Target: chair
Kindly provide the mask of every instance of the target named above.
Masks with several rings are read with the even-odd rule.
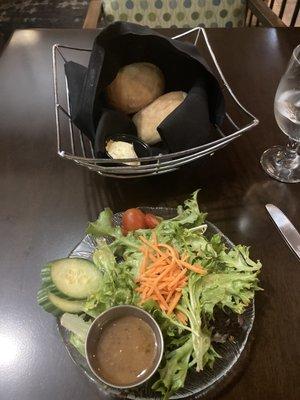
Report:
[[[278,0],[270,0],[269,6],[282,21],[286,24],[291,27],[298,26],[300,26],[300,0],[281,0],[281,2]]]
[[[245,26],[247,15],[256,17],[258,24],[268,26],[284,27],[285,25],[272,11],[263,0],[154,0],[92,0],[89,4],[87,15],[84,24],[83,28],[96,28],[100,19],[102,27],[116,20],[133,22],[148,26],[152,28],[191,28],[196,26],[211,27],[232,27]]]
[[[86,11],[88,2],[85,0],[68,2],[63,0],[50,1],[40,0],[13,1],[9,0],[0,0],[0,30],[4,35],[4,40],[7,40],[15,29],[38,28],[82,28],[82,26],[86,16]]]

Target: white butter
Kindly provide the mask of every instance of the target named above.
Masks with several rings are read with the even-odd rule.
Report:
[[[109,141],[106,146],[106,150],[109,155],[114,159],[115,159],[138,158],[133,146],[133,144],[126,142],[109,140]],[[140,165],[140,161],[136,161],[132,162],[124,162],[124,164],[129,165]]]

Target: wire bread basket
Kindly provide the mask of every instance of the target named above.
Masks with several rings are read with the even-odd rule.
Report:
[[[94,153],[92,144],[88,139],[73,123],[71,118],[68,83],[64,71],[64,64],[75,59],[87,63],[92,49],[84,49],[55,44],[52,50],[56,128],[57,152],[60,157],[70,160],[101,175],[116,178],[136,178],[163,174],[177,170],[182,166],[215,152],[242,135],[259,123],[258,119],[245,108],[235,95],[224,76],[213,51],[204,28],[197,27],[172,38],[174,40],[195,34],[194,44],[196,46],[201,38],[204,42],[209,55],[211,64],[215,71],[221,85],[227,104],[231,103],[231,116],[227,111],[222,126],[215,125],[214,128],[218,136],[214,141],[194,148],[174,153],[139,158],[140,165],[128,165],[123,163],[138,161],[135,159],[118,159],[96,158]]]

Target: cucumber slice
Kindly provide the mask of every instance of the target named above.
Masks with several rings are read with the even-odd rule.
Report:
[[[72,313],[78,313],[83,311],[84,306],[84,302],[75,300],[75,301],[64,299],[55,295],[56,294],[50,293],[49,292],[48,297],[49,301],[56,307],[65,312]]]
[[[68,296],[77,299],[83,299],[95,293],[99,289],[101,281],[101,273],[95,266],[93,263],[85,259],[79,258],[68,258],[57,260],[51,263],[51,277],[53,282],[59,291]]]

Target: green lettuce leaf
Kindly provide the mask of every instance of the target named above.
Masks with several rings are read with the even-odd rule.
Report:
[[[227,307],[237,314],[242,314],[247,306],[249,305],[254,296],[254,291],[257,287],[257,283],[255,277],[250,273],[220,273],[216,274],[212,273],[202,278],[201,287],[201,301],[202,311],[207,314],[211,318],[213,318],[214,307],[217,306],[221,308]]]
[[[192,331],[191,336],[194,354],[194,361],[196,364],[196,370],[199,371],[203,370],[205,363],[205,355],[211,347],[211,331],[207,327],[203,325],[201,317],[202,306],[201,297],[202,287],[201,282],[203,278],[199,274],[191,273],[189,277],[188,286],[183,291],[183,295],[180,304],[176,307],[188,317],[190,326]]]
[[[183,339],[185,343],[171,352],[167,352],[165,359],[165,366],[158,370],[160,378],[153,384],[152,389],[159,392],[160,392],[165,396],[162,398],[166,400],[179,389],[183,387],[185,381],[189,366],[189,362],[193,351],[193,346],[192,341],[189,335]]]
[[[93,260],[96,266],[102,272],[103,277],[99,291],[89,297],[85,304],[85,312],[95,317],[108,308],[114,306],[124,304],[136,304],[140,298],[135,290],[136,285],[134,280],[135,276],[133,272],[133,267],[126,262],[127,261],[117,263],[110,246],[104,242],[99,242],[98,246],[93,255]]]
[[[70,343],[72,344],[83,357],[86,357],[85,350],[85,341],[81,340],[76,334],[72,333],[70,333],[69,338]]]
[[[191,197],[185,201],[183,206],[177,206],[177,216],[170,221],[177,222],[181,225],[192,225],[195,227],[203,224],[206,218],[207,214],[200,212],[197,199],[198,194],[200,190],[198,190],[193,193]]]
[[[105,208],[99,215],[98,219],[94,222],[90,222],[86,230],[86,233],[91,235],[95,237],[109,236],[113,236],[115,235],[114,228],[112,222],[113,213],[110,208]]]
[[[259,261],[255,262],[250,259],[249,254],[249,247],[238,245],[232,249],[228,252],[222,251],[220,252],[219,259],[225,266],[226,271],[231,272],[231,271],[248,272],[254,273],[259,271],[262,265]]]
[[[115,271],[116,267],[116,260],[114,255],[110,248],[106,243],[105,241],[101,241],[101,246],[99,242],[97,249],[96,247],[96,249],[93,254],[93,261],[95,265],[101,272],[104,276],[108,275],[111,280],[113,279],[113,275]]]
[[[68,330],[76,335],[80,340],[85,341],[91,324],[91,320],[90,322],[84,321],[83,317],[73,314],[68,313],[64,313],[61,317],[60,321],[62,326],[66,328]]]
[[[86,321],[80,316],[68,313],[64,313],[60,319],[61,325],[67,329],[70,333],[69,339],[71,344],[85,357],[85,343],[89,328],[92,322],[90,321]]]

